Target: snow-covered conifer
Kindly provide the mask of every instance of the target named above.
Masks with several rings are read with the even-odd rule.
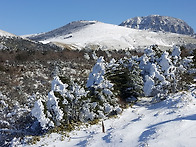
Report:
[[[40,124],[40,126],[44,129],[48,129],[49,126],[53,126],[54,124],[49,120],[51,119],[47,118],[45,113],[44,112],[44,107],[42,102],[40,99],[36,101],[33,108],[31,112],[32,116],[33,116],[37,119]]]
[[[180,62],[179,60],[181,60],[181,55],[180,57],[181,52],[180,47],[176,46],[173,47],[172,56],[173,62],[175,66],[179,66]]]
[[[174,65],[173,64],[168,52],[166,50],[162,55],[159,60],[159,64],[161,67],[162,71],[168,80],[173,80],[175,77],[175,73],[176,69]]]
[[[110,81],[114,84],[114,90],[115,90],[117,95],[124,101],[131,101],[131,99],[137,100],[135,98],[142,95],[143,91],[142,92],[143,85],[143,81],[141,75],[141,71],[139,68],[139,67],[138,63],[131,59],[121,59],[112,65],[108,66],[109,68],[107,71],[107,76]],[[112,63],[111,61],[110,64]]]
[[[97,61],[97,62],[94,66],[92,71],[89,76],[89,78],[88,78],[86,86],[89,87],[90,87],[94,85],[99,85],[104,79],[105,70],[106,64],[103,57],[100,57]]]
[[[55,96],[54,91],[50,91],[48,95],[47,107],[49,111],[52,115],[52,118],[54,122],[58,125],[60,125],[60,123],[63,118],[63,112],[60,107],[59,105],[58,98]]]

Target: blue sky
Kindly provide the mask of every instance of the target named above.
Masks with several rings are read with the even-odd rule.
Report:
[[[62,26],[70,22],[80,20],[96,20],[107,23],[114,24],[119,24],[123,21],[130,18],[137,16],[145,16],[153,14],[157,14],[165,16],[170,16],[174,17],[179,18],[185,21],[196,31],[196,0],[0,0],[0,29],[17,35],[31,34],[49,31]]]

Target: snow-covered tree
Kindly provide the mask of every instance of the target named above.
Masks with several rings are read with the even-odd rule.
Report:
[[[104,77],[106,65],[105,61],[103,57],[100,57],[97,61],[97,62],[94,66],[91,73],[90,73],[89,77],[87,81],[86,87],[98,86],[98,87],[102,88],[102,86],[106,86],[101,83],[105,80]],[[110,86],[112,85],[107,85]]]
[[[144,88],[143,88],[145,96],[156,96],[162,94],[163,94],[163,96],[168,94],[168,92],[175,92],[179,90],[185,89],[185,88],[187,84],[188,80],[184,80],[185,77],[191,77],[189,76],[191,75],[187,74],[190,68],[190,63],[192,62],[190,59],[186,58],[182,59],[180,55],[181,55],[181,52],[180,47],[174,46],[173,49],[172,53],[170,55],[168,51],[161,52],[161,51],[157,53],[157,49],[154,47],[147,48],[144,53],[144,55],[137,59],[136,59],[139,63],[140,61],[139,67],[140,67],[144,82]]]
[[[106,74],[108,78],[114,85],[114,90],[116,91],[116,95],[122,100],[128,102],[135,102],[137,99],[137,97],[142,95],[143,93],[143,89],[142,91],[143,85],[143,81],[141,75],[141,71],[139,68],[139,67],[138,63],[133,60],[129,59],[122,59],[112,64],[111,63],[107,70],[107,74]]]
[[[54,126],[53,122],[51,122],[49,118],[47,118],[45,113],[43,112],[45,111],[44,108],[45,110],[42,100],[41,101],[40,99],[36,101],[33,108],[31,112],[32,116],[33,116],[37,119],[40,124],[40,125],[44,130],[46,129],[47,131],[48,127],[52,127]]]
[[[105,115],[109,115],[114,112],[115,113],[116,111],[116,107],[118,107],[118,100],[115,94],[112,92],[114,88],[112,87],[114,86],[112,82],[107,78],[106,74],[108,66],[113,63],[109,63],[111,64],[106,63],[103,57],[99,57],[96,64],[94,66],[91,73],[90,74],[86,85],[89,89],[90,91],[89,96],[92,102],[95,102],[100,106],[99,110],[102,114],[101,109],[105,110],[103,112]],[[102,116],[100,113],[99,116]]]
[[[180,63],[181,57],[180,55],[181,53],[180,47],[176,46],[174,46],[173,49],[172,54],[172,58],[174,65],[178,66],[180,65],[176,65]]]

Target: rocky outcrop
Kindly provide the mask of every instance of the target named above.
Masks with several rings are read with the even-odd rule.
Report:
[[[121,23],[120,26],[124,26],[130,28],[145,30],[149,30],[157,32],[158,31],[168,32],[182,34],[188,35],[192,35],[194,34],[194,30],[185,22],[183,20],[167,16],[153,15],[149,15],[151,16],[141,17],[135,17],[127,20]]]

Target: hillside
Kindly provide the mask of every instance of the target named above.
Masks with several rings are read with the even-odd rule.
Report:
[[[16,35],[12,34],[2,30],[0,30],[0,36],[9,37],[16,37]]]
[[[81,49],[86,48],[111,50],[128,49],[140,48],[144,48],[149,45],[156,44],[160,46],[167,47],[167,48],[172,46],[175,44],[179,44],[179,45],[191,43],[194,44],[196,41],[196,39],[186,35],[175,34],[173,33],[153,32],[144,30],[140,30],[132,29],[120,26],[94,21],[77,21],[68,24],[62,27],[49,32],[44,33],[30,36],[28,38],[33,40],[40,41],[46,43],[52,42],[58,45],[63,46],[69,46],[74,49]]]
[[[151,16],[139,17],[135,17],[127,20],[121,23],[120,26],[124,26],[130,28],[138,29],[143,30],[149,30],[157,32],[158,31],[168,32],[181,34],[190,35],[194,35],[194,31],[187,23],[180,19],[175,18],[167,16],[153,15],[149,15]]]

